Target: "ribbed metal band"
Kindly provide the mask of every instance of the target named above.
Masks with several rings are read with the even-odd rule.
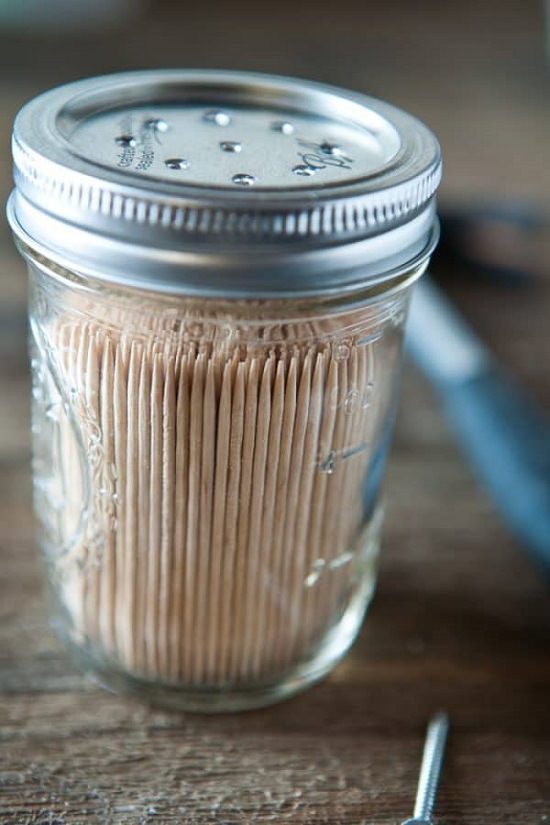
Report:
[[[250,204],[221,206],[219,202],[211,204],[193,203],[190,198],[175,198],[143,191],[138,193],[121,191],[119,185],[106,180],[98,180],[63,167],[23,148],[14,136],[12,143],[15,183],[25,193],[32,191],[32,199],[50,209],[55,200],[55,211],[61,214],[67,210],[74,217],[75,210],[114,222],[172,230],[187,235],[237,236],[249,239],[270,237],[337,240],[384,231],[392,224],[410,219],[430,201],[440,184],[442,171],[440,161],[416,178],[385,190],[365,193],[348,199],[332,200],[288,208],[281,204],[266,209]]]
[[[48,91],[23,107],[16,120],[12,140],[16,189],[8,214],[14,232],[29,246],[79,272],[117,282],[194,294],[284,295],[345,290],[361,283],[379,282],[432,248],[435,194],[441,178],[440,149],[433,135],[419,120],[384,102],[321,84],[267,75],[220,71],[170,70],[126,73],[81,81]]]

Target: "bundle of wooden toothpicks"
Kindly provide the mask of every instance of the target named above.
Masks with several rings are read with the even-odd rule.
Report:
[[[79,526],[67,552],[59,555],[59,597],[70,617],[76,637],[127,672],[167,683],[194,685],[244,685],[269,680],[307,658],[341,616],[364,569],[364,515],[362,487],[381,420],[386,393],[383,376],[376,376],[376,350],[382,344],[379,311],[364,309],[343,320],[254,326],[248,335],[237,323],[149,316],[147,323],[125,309],[105,322],[67,313],[46,330],[60,386],[71,412],[61,424],[59,452],[64,483],[72,492],[64,517]],[[81,498],[85,502],[83,518],[71,511]]]

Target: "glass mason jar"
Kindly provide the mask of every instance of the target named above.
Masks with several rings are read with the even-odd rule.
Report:
[[[441,168],[437,143],[422,124],[387,105],[327,87],[258,75],[154,71],[70,84],[27,104],[15,126],[16,187],[8,212],[30,274],[35,505],[52,600],[53,624],[84,666],[107,685],[176,708],[224,711],[263,705],[296,692],[326,674],[352,644],[374,590],[381,518],[378,496],[396,405],[404,324],[412,285],[425,269],[436,237],[433,197]],[[350,125],[333,115],[334,99],[353,107],[355,122]],[[304,198],[321,212],[301,220],[295,200]],[[190,135],[189,160],[176,154],[177,133]],[[174,179],[197,166],[196,177]]]

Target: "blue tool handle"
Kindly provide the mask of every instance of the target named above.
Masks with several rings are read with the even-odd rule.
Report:
[[[550,430],[537,414],[532,404],[506,376],[495,368],[489,368],[483,373],[459,384],[440,387],[447,416],[477,475],[511,528],[539,562],[550,572]]]
[[[531,400],[494,362],[485,348],[449,301],[436,286],[427,279],[418,288],[412,305],[406,339],[409,352],[430,379],[441,397],[447,417],[477,475],[508,525],[546,571],[550,574],[550,425]]]

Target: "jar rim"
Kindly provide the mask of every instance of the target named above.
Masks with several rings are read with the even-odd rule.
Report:
[[[231,318],[245,320],[247,324],[254,323],[258,304],[276,310],[272,319],[282,323],[289,306],[293,306],[292,317],[300,317],[305,313],[311,318],[322,318],[375,304],[381,301],[390,301],[415,283],[424,273],[429,263],[431,253],[437,244],[439,236],[439,224],[436,220],[430,247],[407,266],[397,268],[388,278],[374,284],[360,284],[348,291],[335,290],[330,293],[306,293],[284,296],[278,294],[262,296],[254,300],[243,296],[229,296],[224,293],[206,296],[199,293],[185,293],[181,291],[159,291],[147,285],[131,286],[125,283],[116,283],[76,269],[65,262],[50,256],[47,250],[38,249],[35,244],[28,244],[23,237],[14,234],[15,242],[20,253],[32,266],[58,283],[80,292],[96,295],[98,290],[103,290],[108,298],[119,293],[127,296],[139,294],[147,301],[154,297],[156,314],[158,310],[158,301],[165,301],[173,308],[183,301],[186,309],[192,304],[205,306],[205,302],[215,302],[217,308],[224,306]],[[263,316],[257,324],[266,323]]]

